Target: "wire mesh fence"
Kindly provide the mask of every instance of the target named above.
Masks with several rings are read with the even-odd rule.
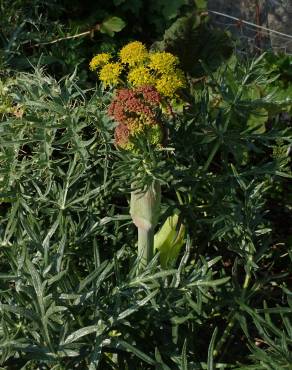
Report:
[[[214,25],[226,29],[239,38],[241,47],[245,46],[254,50],[271,50],[292,55],[292,0],[209,0],[208,4],[208,8],[210,16]]]

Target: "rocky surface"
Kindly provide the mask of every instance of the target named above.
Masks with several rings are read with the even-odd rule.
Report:
[[[255,28],[227,18],[227,17],[216,15],[212,15],[213,22],[218,26],[226,28],[238,35],[245,41],[254,46],[266,49],[271,47],[275,50],[290,53],[292,54],[292,0],[208,0],[208,6],[209,10],[221,12],[231,16],[263,26],[276,31],[291,35],[290,38],[270,32],[259,30]]]

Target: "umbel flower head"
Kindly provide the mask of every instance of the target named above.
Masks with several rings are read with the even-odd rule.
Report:
[[[154,76],[148,68],[142,65],[141,65],[130,70],[127,77],[128,82],[134,87],[146,85],[150,85],[155,86],[156,81]]]
[[[124,46],[118,53],[119,59],[117,62],[112,62],[110,54],[102,53],[95,56],[90,63],[90,70],[97,71],[99,78],[105,87],[109,86],[114,87],[125,85],[136,88],[147,85],[154,87],[162,96],[171,99],[177,96],[177,92],[187,84],[183,72],[179,67],[179,58],[168,52],[148,52],[147,48],[140,41],[134,41]]]
[[[179,61],[178,57],[177,57],[172,54],[168,52],[156,52],[149,55],[150,59],[149,67],[156,71],[167,74],[175,72],[177,65],[178,67]]]
[[[90,70],[94,71],[99,68],[103,66],[109,62],[111,58],[110,54],[106,53],[100,53],[93,57],[89,64],[89,66]]]
[[[99,77],[100,79],[103,83],[105,87],[118,84],[120,75],[122,71],[122,66],[118,63],[109,63],[104,65],[102,69],[100,70]]]
[[[140,140],[146,141],[156,147],[160,147],[163,135],[162,127],[157,116],[161,101],[161,96],[153,86],[142,86],[134,89],[129,89],[125,88],[118,90],[114,99],[110,105],[108,111],[108,113],[118,124],[115,130],[115,143],[117,146],[126,150],[137,150],[136,142]]]
[[[141,42],[135,41],[128,44],[121,49],[119,55],[120,53],[120,58],[122,63],[127,64],[130,66],[135,66],[136,64],[143,63],[148,57],[148,52],[146,48]]]

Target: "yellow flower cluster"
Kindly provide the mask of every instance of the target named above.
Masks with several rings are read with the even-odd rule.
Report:
[[[178,89],[185,87],[185,79],[183,75],[180,71],[173,71],[172,73],[168,74],[164,74],[159,78],[157,79],[156,84],[156,88],[159,93],[167,97],[173,97]]]
[[[150,59],[149,67],[154,70],[166,74],[175,72],[175,69],[179,63],[179,59],[177,57],[170,53],[166,52],[157,52],[149,55]]]
[[[161,147],[161,142],[163,137],[161,128],[158,124],[152,125],[147,121],[147,117],[141,115],[141,117],[136,118],[132,118],[128,120],[127,125],[128,128],[131,133],[130,138],[134,140],[142,134],[147,138],[149,143],[157,147]],[[126,140],[120,147],[126,150],[131,150],[131,151],[135,148],[135,144],[130,140]]]
[[[122,67],[120,63],[107,63],[109,64],[104,65],[99,74],[99,78],[103,83],[105,87],[118,84],[120,75],[122,71]]]
[[[93,57],[89,64],[89,67],[91,71],[94,71],[99,68],[103,66],[108,63],[111,58],[110,54],[106,53],[100,53]]]
[[[130,66],[135,66],[136,64],[143,63],[148,57],[148,52],[146,48],[141,42],[136,41],[128,44],[121,49],[119,55],[120,53],[120,58],[122,63],[127,64]]]
[[[135,87],[146,85],[154,86],[155,84],[155,78],[151,72],[148,68],[142,65],[134,68],[129,71],[127,78],[129,83],[133,85]]]
[[[178,90],[186,86],[186,82],[183,71],[178,67],[179,63],[179,58],[168,52],[148,52],[147,48],[141,42],[135,41],[124,46],[119,53],[119,62],[114,63],[110,62],[111,56],[106,53],[102,53],[95,56],[90,63],[90,69],[95,70],[101,68],[99,72],[99,77],[105,86],[115,86],[122,82],[120,77],[124,71],[127,84],[133,87],[138,87],[148,85],[155,87],[161,95],[170,98],[175,97]]]

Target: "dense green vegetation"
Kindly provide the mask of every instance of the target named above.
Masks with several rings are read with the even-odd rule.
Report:
[[[241,49],[228,33],[212,28],[204,11],[205,1],[166,0],[146,1],[141,0],[87,1],[2,0],[0,7],[0,369],[126,369],[182,369],[256,369],[286,370],[292,367],[291,276],[291,171],[290,157],[291,143],[292,86],[292,56],[267,53],[261,55]],[[155,151],[145,146],[145,152],[127,153],[114,146],[114,122],[106,112],[114,93],[112,89],[103,89],[87,65],[94,54],[105,51],[114,52],[130,40],[140,40],[155,50],[167,50],[178,56],[187,77],[187,85],[180,93],[180,99],[172,103],[174,113],[165,123],[168,136],[163,150]],[[176,209],[186,229],[185,240],[176,264],[167,268],[161,265],[158,253],[144,270],[138,269],[136,229],[129,214],[130,191],[133,178],[142,187],[155,179],[161,183],[161,207],[157,230]]]

